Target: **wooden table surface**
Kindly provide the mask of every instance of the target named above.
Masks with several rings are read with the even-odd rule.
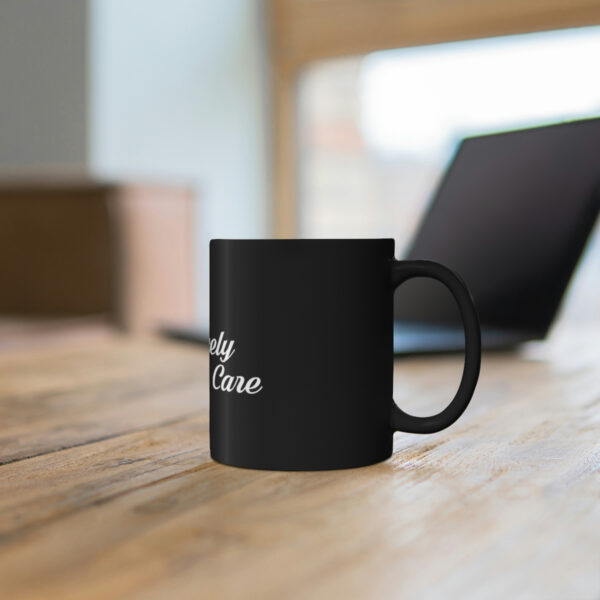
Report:
[[[208,446],[208,360],[204,349],[156,340],[113,338],[86,344],[81,341],[0,355],[0,597],[8,599],[183,598],[499,598],[600,599],[600,350],[598,331],[589,330],[554,336],[553,341],[517,354],[485,355],[478,390],[464,417],[448,430],[429,436],[396,434],[394,457],[375,466],[345,471],[293,473],[253,471],[222,466],[211,461]],[[398,359],[394,383],[399,404],[418,415],[439,409],[457,386],[461,357]]]

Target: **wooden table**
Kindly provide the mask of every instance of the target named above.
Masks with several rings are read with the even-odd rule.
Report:
[[[554,336],[554,341],[518,355],[485,355],[479,389],[465,416],[450,429],[431,436],[396,434],[396,452],[391,460],[368,468],[334,472],[281,473],[236,469],[211,462],[208,449],[207,354],[200,348],[155,340],[112,338],[86,345],[80,341],[0,356],[0,593],[2,599],[189,598],[500,598],[600,599],[600,345],[597,330],[583,333]],[[398,359],[394,376],[398,403],[420,415],[441,407],[457,385],[461,357]]]

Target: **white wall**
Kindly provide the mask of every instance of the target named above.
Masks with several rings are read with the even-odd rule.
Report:
[[[179,181],[197,186],[199,192],[196,215],[197,310],[201,320],[207,317],[208,279],[208,240],[213,237],[259,237],[269,234],[268,205],[266,47],[261,0],[0,0],[0,174],[15,171],[25,174],[51,171],[85,173],[114,178]]]
[[[94,172],[108,176],[189,181],[198,186],[199,198],[196,220],[197,306],[200,317],[205,319],[207,312],[208,269],[208,240],[213,237],[259,237],[267,235],[269,228],[267,213],[268,196],[265,44],[260,0],[126,0],[92,0],[90,15],[91,33],[91,135],[89,141],[90,165]]]
[[[69,0],[0,0],[0,174],[27,174],[31,172],[83,173],[86,165],[87,140],[87,3]]]

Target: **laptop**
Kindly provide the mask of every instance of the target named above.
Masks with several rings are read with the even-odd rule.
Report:
[[[488,350],[510,349],[525,341],[543,339],[550,328],[600,209],[600,117],[546,126],[471,137],[462,140],[437,190],[404,259],[427,259],[444,263],[462,276],[472,292],[482,326],[482,347]],[[394,353],[401,354],[463,351],[464,335],[458,310],[449,292],[438,282],[421,278],[406,282],[396,290],[394,304]],[[162,330],[166,335],[182,340],[207,343],[208,331],[195,328],[170,326]]]
[[[539,127],[466,138],[462,140],[435,194],[405,258],[434,260],[444,263],[462,276],[472,293],[482,324],[482,344],[484,349],[509,349],[525,341],[543,339],[551,326],[600,209],[600,117]],[[395,294],[394,350],[396,354],[411,353],[461,351],[464,347],[464,336],[458,311],[450,294],[437,282],[419,278],[402,285]]]

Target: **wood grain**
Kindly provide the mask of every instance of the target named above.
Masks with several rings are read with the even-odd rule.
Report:
[[[208,451],[207,359],[203,349],[148,340],[115,340],[89,347],[49,349],[3,358],[0,366],[1,456],[6,464],[0,467],[0,596],[8,598],[332,598],[518,598],[597,599],[600,595],[600,352],[595,329],[582,332],[556,332],[551,343],[529,347],[519,355],[486,355],[476,396],[463,418],[448,430],[429,436],[396,434],[394,457],[375,466],[344,471],[295,473],[264,472],[227,467],[211,462]],[[441,407],[458,383],[461,357],[399,359],[394,367],[397,402],[418,415]]]
[[[154,343],[125,343],[116,341],[85,350],[78,347],[57,353],[48,348],[37,354],[24,354],[0,359],[0,375],[2,400],[0,404],[0,464],[107,438],[197,413],[199,407],[198,400],[207,380],[207,356],[188,353],[175,346],[167,352],[157,351]]]

